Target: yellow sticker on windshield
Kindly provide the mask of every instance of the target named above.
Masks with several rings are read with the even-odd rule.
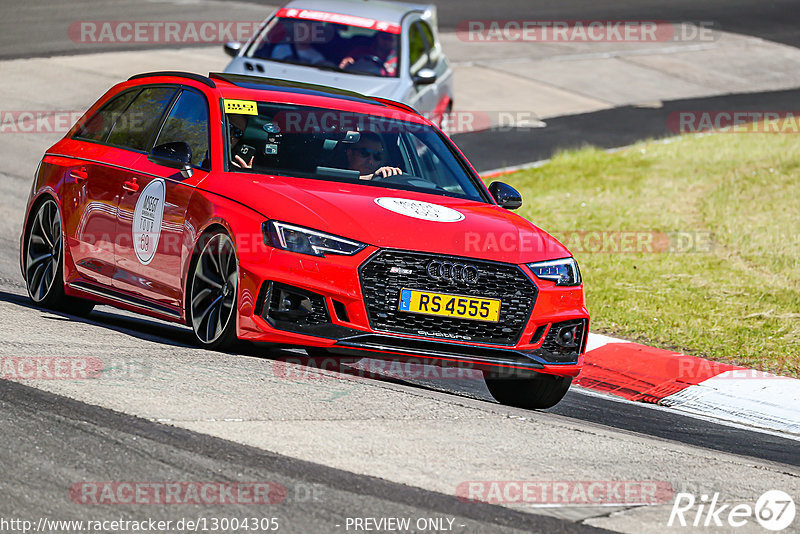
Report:
[[[230,114],[258,115],[257,104],[255,101],[239,100],[224,99],[224,109],[225,113]]]

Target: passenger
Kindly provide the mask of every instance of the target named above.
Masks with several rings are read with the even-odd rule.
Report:
[[[293,40],[288,43],[282,43],[275,46],[272,51],[271,58],[277,60],[293,60],[303,64],[312,65],[324,64],[327,60],[321,53],[311,45],[315,40],[315,32],[318,26],[306,21],[295,21],[293,25]]]

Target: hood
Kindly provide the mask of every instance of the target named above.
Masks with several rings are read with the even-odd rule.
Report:
[[[211,175],[200,187],[238,201],[271,219],[307,227],[379,247],[411,250],[484,259],[517,264],[571,256],[568,250],[554,238],[523,218],[495,205],[443,196],[368,185],[343,183],[321,180],[258,175],[258,180],[247,174]]]
[[[247,58],[248,63],[256,63],[264,67],[265,72],[257,74],[261,76],[292,81],[333,87],[367,95],[393,99],[400,85],[400,79],[396,78],[361,75],[330,71],[307,66],[294,65],[272,61]],[[243,64],[245,60],[237,57],[225,70],[226,73],[253,75],[257,73],[244,69]]]

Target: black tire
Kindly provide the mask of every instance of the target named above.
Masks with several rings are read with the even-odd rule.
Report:
[[[63,276],[63,267],[64,259],[63,246],[64,240],[60,214],[56,203],[52,198],[48,198],[35,207],[29,220],[25,241],[25,280],[29,296],[34,303],[45,308],[81,316],[88,315],[94,307],[94,302],[67,296],[64,291]]]
[[[492,396],[501,404],[528,409],[544,409],[553,407],[562,399],[569,389],[572,379],[571,377],[559,377],[541,374],[534,377],[516,378],[500,378],[490,375],[485,375],[485,382]]]
[[[212,350],[230,351],[238,345],[236,334],[236,306],[238,286],[238,265],[233,240],[224,232],[220,231],[203,235],[198,243],[197,252],[189,272],[187,308],[188,321],[200,346]]]

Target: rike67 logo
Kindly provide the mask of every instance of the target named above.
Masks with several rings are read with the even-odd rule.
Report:
[[[719,504],[719,493],[714,493],[709,499],[709,495],[701,495],[699,499],[690,493],[677,493],[668,522],[668,526],[693,527],[718,527],[727,526],[735,528],[747,525],[749,521],[755,520],[762,528],[772,531],[781,531],[793,524],[796,513],[795,503],[791,496],[781,490],[769,490],[759,497],[753,506],[749,503],[729,504]]]

